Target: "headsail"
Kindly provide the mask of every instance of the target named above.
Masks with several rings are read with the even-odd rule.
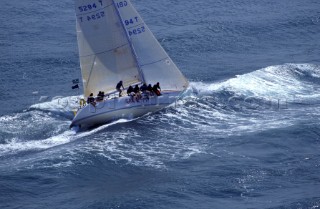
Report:
[[[188,81],[186,79],[165,51],[149,29],[141,17],[132,5],[129,0],[114,0],[121,17],[131,41],[140,67],[143,74],[146,82],[153,84],[159,81],[163,90],[181,90],[185,89],[188,85]]]
[[[186,88],[188,82],[161,46],[132,5],[129,0],[76,0],[77,31],[80,59],[84,88],[84,95],[87,96],[91,93],[96,93],[101,90],[107,92],[113,91],[117,82],[122,79],[125,86],[139,82],[153,83],[160,82],[162,90],[182,90]]]

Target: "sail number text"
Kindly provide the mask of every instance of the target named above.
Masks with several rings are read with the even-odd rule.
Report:
[[[84,17],[79,17],[80,22],[89,21],[93,21],[101,18],[105,16],[105,14],[103,11],[92,15],[88,15]]]
[[[78,8],[80,12],[85,12],[90,11],[99,7],[102,7],[103,5],[103,4],[102,0],[97,1],[100,3],[94,3],[81,6],[78,7]]]
[[[145,32],[145,26],[135,27],[133,26],[133,27],[131,27],[127,28],[127,33],[128,31],[129,36],[138,35],[144,32]],[[136,15],[135,17],[124,20],[124,25],[126,26],[135,25],[133,24],[139,23],[139,19]],[[135,29],[131,29],[133,28],[134,27],[134,28]]]
[[[121,1],[116,4],[118,8],[120,8],[128,6],[128,2],[126,1]]]
[[[84,5],[78,7],[79,11],[82,12],[90,12],[90,11],[98,8],[103,6],[103,0],[99,0],[98,3],[94,2],[96,3],[91,3]],[[116,4],[117,8],[122,8],[128,6],[128,2],[126,1],[121,1],[117,3]]]
[[[138,19],[138,17],[133,17],[135,18],[131,18],[129,19],[124,21],[125,25],[127,26],[131,24],[133,24],[139,22]]]
[[[142,26],[135,29],[131,30],[128,30],[128,32],[129,36],[138,35],[144,32],[145,32],[145,28],[146,27]]]

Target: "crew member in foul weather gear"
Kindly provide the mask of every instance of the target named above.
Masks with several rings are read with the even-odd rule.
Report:
[[[119,97],[121,97],[121,92],[122,94],[121,86],[123,89],[124,90],[123,82],[121,81],[120,80],[116,86],[116,89],[119,93]]]
[[[133,91],[134,91],[136,98],[137,102],[141,99],[141,95],[139,86],[137,85],[136,85]]]
[[[148,87],[145,82],[140,88],[140,90],[143,92],[141,93],[146,93]]]
[[[130,96],[133,91],[134,90],[132,86],[130,85],[127,90],[128,97],[129,96]]]
[[[151,97],[152,95],[153,97],[153,89],[151,84],[150,83],[147,87],[147,91]]]
[[[94,96],[93,98],[93,93],[91,93],[89,97],[87,99],[87,104],[92,104],[94,107],[96,104]]]
[[[157,84],[154,85],[153,88],[152,87],[154,93],[158,96],[162,95],[160,91],[161,91],[160,85],[158,81]]]
[[[99,92],[97,96],[96,101],[103,101],[104,97],[104,92],[100,91]]]
[[[131,101],[134,102],[134,97],[135,95],[133,87],[130,85],[127,90],[128,97],[129,95],[131,97]]]

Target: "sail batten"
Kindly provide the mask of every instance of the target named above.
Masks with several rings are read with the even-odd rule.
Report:
[[[149,63],[141,64],[141,67],[154,64],[158,62],[164,61],[165,60],[169,58],[170,57],[166,57]]]
[[[115,48],[110,49],[105,51],[94,53],[96,54],[92,54],[80,56],[81,57],[85,57],[92,56],[105,53],[118,49],[124,46],[129,45],[129,43],[125,43],[127,44],[124,44]]]

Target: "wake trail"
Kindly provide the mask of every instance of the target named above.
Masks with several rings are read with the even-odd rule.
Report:
[[[9,143],[5,144],[0,144],[0,157],[3,156],[10,154],[17,154],[21,152],[36,151],[41,151],[45,150],[66,144],[70,143],[77,140],[94,134],[107,128],[116,124],[125,123],[130,121],[128,120],[121,119],[116,121],[85,132],[77,132],[77,130],[69,130],[65,131],[62,133],[48,138],[43,140],[38,140],[20,141],[20,140],[16,138],[12,139]]]

